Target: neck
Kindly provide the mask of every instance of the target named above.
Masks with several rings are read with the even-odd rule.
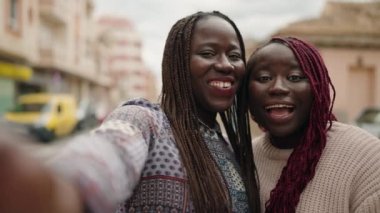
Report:
[[[302,130],[287,136],[277,136],[269,134],[269,138],[272,145],[279,149],[292,149],[296,147],[301,143],[302,143],[303,137],[305,132]]]
[[[199,115],[198,118],[200,122],[204,125],[205,125],[210,128],[214,128],[216,124],[216,113],[214,116],[206,115],[208,116],[203,115]]]

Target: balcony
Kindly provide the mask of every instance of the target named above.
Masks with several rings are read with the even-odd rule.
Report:
[[[98,85],[105,86],[110,86],[111,80],[109,76],[103,74],[95,73],[96,68],[94,63],[90,60],[85,60],[80,64],[76,64],[70,63],[68,56],[63,45],[56,43],[46,43],[40,42],[39,51],[39,59],[35,66],[44,69],[51,70],[51,69],[55,70],[59,70],[66,74],[90,81]]]
[[[54,50],[51,48],[44,48],[40,47],[39,49],[39,53],[40,57],[39,66],[48,67],[53,67],[55,64],[55,57]]]
[[[39,0],[40,8],[40,16],[48,21],[58,25],[63,25],[67,23],[67,2],[64,0]]]
[[[49,42],[49,40],[44,41],[46,42],[41,41],[40,40],[38,49],[39,59],[36,65],[39,67],[52,68],[61,69],[59,70],[64,70],[68,69],[68,65],[69,63],[67,59],[67,55],[65,51],[65,49],[63,45],[58,43]]]

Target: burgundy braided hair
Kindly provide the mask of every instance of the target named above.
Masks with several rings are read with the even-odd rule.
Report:
[[[327,141],[327,132],[331,127],[332,121],[336,119],[332,112],[332,109],[335,98],[335,89],[329,76],[328,71],[321,56],[315,47],[308,43],[292,37],[286,37],[284,38],[272,38],[267,44],[275,42],[285,45],[291,49],[295,56],[301,68],[309,80],[313,93],[314,97],[308,124],[302,139],[303,142],[296,147],[290,156],[285,167],[283,169],[277,184],[270,194],[270,198],[265,205],[266,212],[285,213],[294,212],[299,201],[301,193],[309,182],[314,177],[316,167]],[[330,90],[333,94],[331,99]]]

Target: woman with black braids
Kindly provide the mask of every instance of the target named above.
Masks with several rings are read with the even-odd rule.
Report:
[[[253,119],[264,129],[265,133],[254,140],[253,145],[254,155],[260,182],[260,190],[262,206],[262,212],[279,213],[306,212],[340,213],[357,212],[380,212],[380,141],[363,130],[353,126],[337,122],[332,112],[333,104],[335,97],[335,90],[323,61],[315,47],[301,40],[290,37],[284,38],[274,38],[253,53],[247,63],[247,72],[249,79],[245,85],[248,90],[250,110]]]
[[[200,12],[181,19],[172,27],[166,42],[162,65],[162,76],[163,82],[162,99],[160,104],[154,104],[142,99],[130,100],[111,113],[101,126],[87,135],[76,138],[53,160],[52,165],[58,176],[49,175],[47,171],[28,176],[51,183],[50,187],[33,187],[44,190],[38,196],[49,195],[50,200],[41,199],[50,204],[45,206],[47,212],[75,212],[85,209],[91,212],[249,212],[259,212],[260,204],[251,144],[248,120],[248,112],[236,105],[242,97],[241,82],[245,75],[245,53],[242,37],[234,22],[220,12],[204,13]],[[32,203],[16,201],[20,205],[12,206],[12,202],[0,205],[0,212],[22,208],[30,210],[36,208]],[[216,119],[218,113],[227,132],[228,140],[224,139]],[[29,184],[34,181],[26,180]],[[65,190],[64,194],[58,193]]]

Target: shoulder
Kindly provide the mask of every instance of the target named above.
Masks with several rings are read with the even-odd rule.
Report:
[[[121,104],[108,115],[104,121],[101,126],[105,127],[124,126],[129,126],[136,127],[141,130],[150,130],[157,129],[162,127],[167,128],[168,126],[166,117],[159,104],[150,102],[144,99],[132,99]]]
[[[139,119],[145,119],[151,117],[151,118],[156,117],[162,114],[163,114],[163,112],[160,107],[160,105],[156,103],[152,103],[145,99],[140,98],[136,99],[132,99],[122,103],[112,112],[107,116],[106,121],[109,120],[122,120],[134,118]]]
[[[133,99],[126,101],[121,104],[120,103],[120,107],[127,106],[139,106],[152,109],[153,110],[159,110],[160,108],[159,104],[157,103],[153,103],[146,99],[142,98],[136,98],[134,99]]]
[[[143,110],[155,112],[160,112],[162,111],[160,105],[157,103],[153,103],[145,99],[141,98],[135,98],[137,99],[132,99],[120,104],[118,108],[123,109],[137,108],[141,110]]]
[[[378,158],[380,164],[380,139],[379,139],[366,131],[356,126],[351,125],[338,122],[334,122],[331,129],[327,132],[327,140],[326,149],[331,151],[341,153],[338,155],[344,155],[349,159],[357,161],[361,161],[366,158]]]
[[[379,147],[380,149],[380,139],[374,136],[368,132],[356,126],[351,125],[338,122],[333,122],[333,124],[331,128],[328,133],[328,140],[334,140],[332,141],[342,142],[346,145],[352,144],[352,145],[361,147],[362,146],[366,146]]]
[[[351,196],[353,209],[361,209],[376,204],[376,208],[380,208],[379,202],[380,196],[380,139],[379,139],[366,131],[356,126],[335,122],[328,134],[329,138],[327,143],[325,152],[328,152],[330,157],[333,159],[335,170],[345,171],[346,176],[349,171],[353,176],[350,184],[352,187],[352,192]],[[343,162],[342,167],[338,169],[339,162]]]
[[[366,176],[359,175],[364,173],[373,174],[378,174],[377,180],[380,188],[380,139],[360,128],[352,125],[335,122],[332,127],[328,134],[328,139],[325,150],[326,155],[330,156],[338,161],[346,162],[346,169],[348,169],[348,165],[352,165],[358,175],[359,180],[360,179]]]

